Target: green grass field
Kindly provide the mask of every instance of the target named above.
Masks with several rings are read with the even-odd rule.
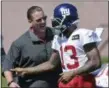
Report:
[[[1,81],[2,86],[1,84],[2,88],[7,87],[7,85],[6,81],[4,77],[2,77],[1,79],[2,83]],[[108,61],[109,58],[107,57],[103,57],[102,59],[102,63],[109,63],[109,59]]]

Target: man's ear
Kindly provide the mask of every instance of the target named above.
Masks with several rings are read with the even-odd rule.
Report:
[[[33,20],[28,20],[29,23],[33,22],[31,21]]]

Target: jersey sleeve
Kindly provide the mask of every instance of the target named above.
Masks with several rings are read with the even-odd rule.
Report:
[[[57,43],[58,39],[57,41],[58,37],[58,35],[55,35],[52,42],[52,49],[57,50],[58,50],[58,41]]]
[[[91,30],[89,30],[85,32],[82,34],[82,45],[85,45],[90,43],[94,43],[95,42],[98,46],[98,44],[101,40],[100,36],[98,36],[96,32]]]

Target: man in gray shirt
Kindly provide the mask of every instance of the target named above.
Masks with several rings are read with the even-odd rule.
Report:
[[[9,87],[17,87],[26,88],[30,87],[41,88],[56,88],[57,84],[56,84],[58,77],[59,72],[61,71],[60,68],[53,71],[50,71],[36,75],[35,74],[22,76],[17,76],[18,77],[18,81],[17,83],[14,79],[17,75],[9,70],[16,67],[21,67],[25,68],[28,67],[32,67],[40,64],[46,61],[50,58],[52,51],[51,47],[51,43],[53,39],[54,34],[52,29],[48,27],[46,27],[46,21],[47,15],[46,17],[42,8],[38,6],[33,6],[28,9],[27,14],[28,21],[31,25],[31,26],[28,31],[18,38],[18,39],[13,42],[9,50],[8,54],[7,54],[3,64],[3,72],[6,79]]]

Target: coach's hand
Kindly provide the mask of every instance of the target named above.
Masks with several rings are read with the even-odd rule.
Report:
[[[22,76],[28,73],[28,71],[24,68],[15,68],[10,70],[16,72],[16,74]]]
[[[64,72],[59,75],[61,76],[58,81],[60,82],[61,80],[63,83],[67,83],[73,78],[73,74],[72,71],[68,71],[70,72]]]

